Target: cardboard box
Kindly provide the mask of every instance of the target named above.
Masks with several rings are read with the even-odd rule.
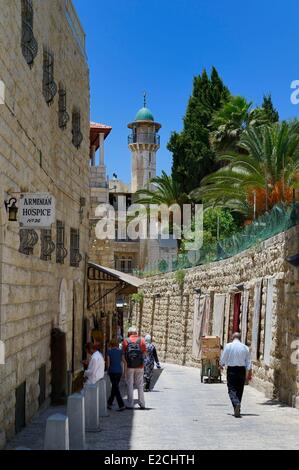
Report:
[[[204,359],[209,359],[211,360],[220,359],[221,352],[220,345],[220,338],[217,336],[204,336],[206,337],[202,337],[202,351],[201,358]]]

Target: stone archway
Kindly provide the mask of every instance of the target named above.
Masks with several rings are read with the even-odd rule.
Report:
[[[83,291],[81,283],[74,281],[73,284],[72,314],[72,368],[73,372],[78,372],[81,368],[82,353],[83,333],[83,322],[84,318],[83,313],[84,308],[83,305]]]
[[[52,391],[51,395],[52,403],[57,404],[61,404],[65,402],[67,390],[67,337],[68,305],[68,285],[66,279],[62,279],[60,283],[59,292],[59,297],[58,316],[56,326],[52,331],[51,338],[51,379]]]

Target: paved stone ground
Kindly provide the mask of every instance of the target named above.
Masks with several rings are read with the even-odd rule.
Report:
[[[155,449],[159,450],[216,449],[299,449],[299,411],[275,402],[269,401],[259,392],[248,386],[246,387],[242,407],[243,415],[241,419],[237,419],[232,416],[232,409],[228,399],[226,384],[201,384],[199,370],[166,364],[153,392],[146,394],[146,410],[125,411],[121,413],[114,410],[109,412],[109,417],[102,420],[102,432],[95,434],[87,433],[87,444],[89,449],[102,450]],[[42,449],[46,417],[56,412],[64,412],[64,408],[49,408],[38,417],[9,443],[8,448],[24,446],[34,449]]]

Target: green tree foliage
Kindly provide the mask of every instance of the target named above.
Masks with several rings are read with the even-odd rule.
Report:
[[[168,206],[168,207],[174,204],[177,204],[181,207],[186,203],[190,201],[189,196],[181,191],[178,182],[174,180],[175,179],[168,175],[163,170],[161,175],[151,179],[150,183],[152,187],[152,189],[145,188],[138,191],[136,193],[137,198],[135,202],[139,204],[155,204],[159,205],[164,204]]]
[[[215,68],[213,67],[210,78],[205,69],[200,76],[194,78],[193,88],[193,92],[190,98],[183,122],[183,129],[181,133],[173,132],[168,145],[168,149],[172,152],[173,156],[172,176],[174,181],[178,184],[180,191],[187,194],[197,187],[202,178],[216,169],[215,160],[215,152],[211,147],[208,126],[210,122],[214,111],[220,108],[223,102],[227,100],[229,96],[229,91],[224,85]]]
[[[204,202],[205,206],[229,208],[242,214],[251,221],[254,215],[254,205],[256,209],[256,215],[261,214],[280,202],[291,202],[293,195],[293,189],[298,188],[299,160],[299,124],[296,120],[290,123],[284,122],[265,126],[253,127],[249,126],[242,134],[239,145],[245,152],[243,153],[229,152],[219,157],[219,160],[226,163],[225,167],[204,178],[200,187],[192,193],[192,197]]]
[[[278,113],[275,109],[272,102],[271,95],[264,95],[262,106],[252,109],[252,103],[247,101],[243,96],[230,96],[228,100],[224,101],[220,109],[214,112],[209,126],[211,130],[210,141],[213,148],[217,154],[230,150],[237,151],[244,154],[244,150],[238,145],[242,134],[249,126],[254,127],[258,127],[264,125],[269,125],[278,121],[279,119]]]
[[[232,235],[238,228],[234,219],[230,211],[226,209],[216,208],[210,208],[204,211],[203,222],[203,244],[205,245],[209,242],[216,242],[218,235],[218,226],[219,228],[219,239],[223,239],[228,237]]]
[[[216,242],[219,234],[219,240],[229,237],[239,229],[239,226],[230,210],[226,209],[209,207],[210,208],[205,209],[203,215],[203,247],[206,247]],[[180,249],[181,253],[187,253],[186,245],[186,241],[187,240],[183,239]],[[187,239],[189,240],[193,234],[189,230],[187,234]],[[192,224],[192,232],[194,232],[194,224]]]
[[[252,103],[247,101],[246,99],[241,96],[230,96],[228,100],[223,103],[220,109],[214,112],[209,126],[211,130],[210,141],[214,150],[218,153],[230,149],[236,150],[242,133],[249,124],[250,122],[250,110]]]
[[[272,101],[271,94],[267,94],[269,95],[264,95],[263,100],[262,109],[264,110],[268,123],[274,123],[279,121],[279,116],[278,112],[274,107]]]
[[[138,204],[142,204],[146,206],[153,205],[161,206],[162,205],[169,207],[177,204],[182,209],[184,204],[190,203],[191,200],[187,194],[182,192],[177,181],[163,171],[161,175],[154,178],[150,181],[152,189],[145,188],[138,191],[136,193],[137,198],[135,202]],[[172,234],[174,229],[173,213],[170,213],[169,222],[169,233]],[[183,230],[183,219],[181,215],[181,223],[180,230]],[[181,239],[177,239],[178,249],[181,243]]]

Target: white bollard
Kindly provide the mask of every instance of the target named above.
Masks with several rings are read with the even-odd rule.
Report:
[[[108,403],[108,400],[111,394],[111,391],[112,387],[111,382],[109,376],[107,372],[105,372],[106,389],[106,398]]]
[[[99,407],[99,389],[98,384],[88,384],[84,386],[85,408],[85,421],[86,431],[91,432],[100,432]]]
[[[44,446],[44,450],[69,450],[69,432],[68,417],[64,415],[60,414],[56,414],[51,416],[47,419],[46,428],[45,441]]]
[[[67,406],[67,414],[69,421],[69,436],[70,450],[85,450],[85,413],[84,396],[81,394],[73,394],[68,397]]]
[[[105,376],[104,378],[98,381],[97,383],[99,391],[99,417],[106,417],[110,415],[108,415],[107,406],[107,398],[106,385],[106,381]]]

